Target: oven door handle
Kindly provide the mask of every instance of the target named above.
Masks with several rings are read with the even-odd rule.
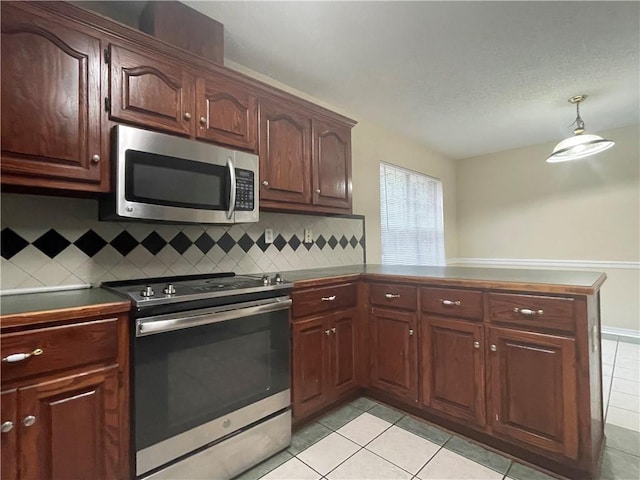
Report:
[[[292,304],[292,299],[286,299],[259,305],[242,308],[233,309],[190,316],[169,318],[162,320],[149,320],[141,319],[137,321],[136,337],[140,337],[211,324],[267,313],[289,309]]]

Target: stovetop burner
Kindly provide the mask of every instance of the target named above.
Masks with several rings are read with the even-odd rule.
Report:
[[[272,277],[265,275],[238,275],[230,272],[225,273],[163,277],[107,282],[102,283],[103,287],[129,297],[137,307],[142,308],[150,306],[185,302],[273,291],[275,296],[279,290],[291,289],[292,284],[283,280],[279,273]]]

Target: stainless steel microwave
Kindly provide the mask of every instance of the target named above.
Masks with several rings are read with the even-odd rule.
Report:
[[[100,220],[129,220],[166,221],[178,223],[210,223],[221,224],[255,222],[259,220],[258,179],[258,156],[209,144],[126,126],[119,125],[114,127],[112,147],[112,161],[114,168],[114,193],[103,198],[100,203]]]

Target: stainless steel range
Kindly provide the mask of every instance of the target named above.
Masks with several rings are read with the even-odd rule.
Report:
[[[290,345],[289,318],[291,285],[280,277],[237,275],[226,273],[108,282],[101,286],[130,297],[134,304],[132,331],[132,373],[133,383],[132,414],[137,478],[168,479],[219,479],[230,478],[288,446],[291,438],[290,383]]]

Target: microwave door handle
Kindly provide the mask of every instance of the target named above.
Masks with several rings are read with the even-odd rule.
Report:
[[[235,210],[236,198],[236,179],[235,168],[231,157],[227,157],[227,167],[229,171],[230,183],[231,189],[230,187],[229,209],[226,214],[227,218],[231,219],[233,215]]]

